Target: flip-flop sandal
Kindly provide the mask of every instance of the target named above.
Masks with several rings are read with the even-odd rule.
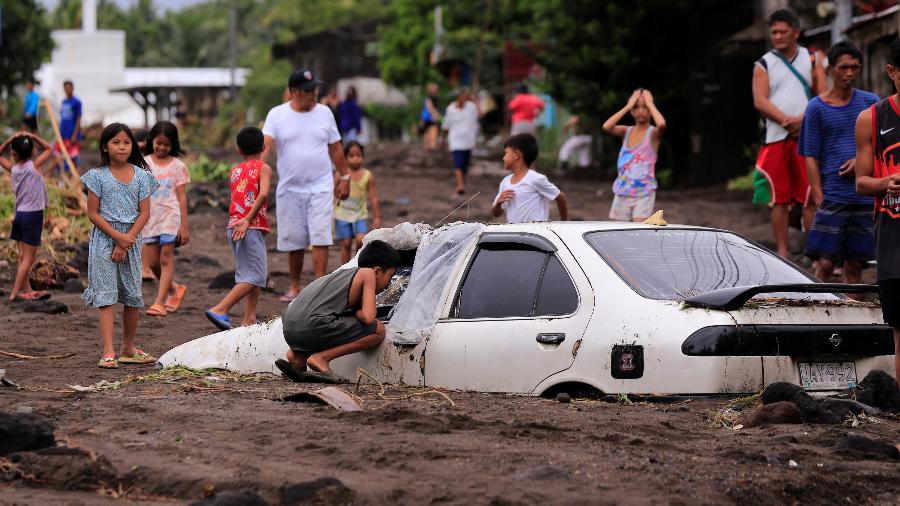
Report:
[[[153,304],[145,311],[146,316],[162,317],[166,316],[167,312],[164,306],[159,304]]]
[[[300,374],[301,382],[335,384],[347,384],[351,382],[347,379],[335,374],[332,370],[324,371],[310,371]]]
[[[123,355],[119,357],[118,361],[122,364],[149,364],[154,363],[158,360],[139,348],[135,348],[135,352],[131,357]]]
[[[284,377],[291,381],[298,382],[303,382],[302,375],[307,371],[299,371],[288,361],[284,359],[277,359],[275,362],[276,367],[281,371]]]
[[[217,328],[224,331],[232,329],[232,325],[228,316],[229,315],[219,315],[215,313],[208,309],[204,312],[209,321],[213,323]]]
[[[165,309],[170,312],[176,312],[178,309],[186,293],[187,289],[186,285],[181,284],[177,284],[175,287],[174,294],[166,297],[165,304]]]
[[[46,291],[33,291],[31,292],[22,292],[13,300],[20,301],[45,300],[49,299],[52,295]]]
[[[289,303],[293,301],[299,294],[292,296],[288,294],[284,294],[278,299],[282,302],[287,302]]]
[[[115,369],[119,368],[119,364],[115,357],[102,357],[99,361],[97,365],[101,368],[108,369]]]

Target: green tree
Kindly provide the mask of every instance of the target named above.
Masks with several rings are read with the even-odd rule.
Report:
[[[0,21],[2,21],[0,36],[0,92],[11,92],[14,86],[22,83],[26,80],[33,77],[34,73],[50,55],[53,45],[44,9],[34,0],[0,0]]]

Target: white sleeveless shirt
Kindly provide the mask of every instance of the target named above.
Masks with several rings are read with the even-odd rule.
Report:
[[[804,113],[809,99],[801,82],[780,58],[772,50],[766,53],[755,63],[767,71],[769,82],[769,100],[781,111],[787,115],[792,116]],[[791,62],[793,66],[806,80],[808,84],[812,85],[812,64],[809,51],[804,47],[798,45],[797,52]],[[788,132],[777,123],[765,117],[764,123],[763,140],[765,144],[781,141],[789,136]]]

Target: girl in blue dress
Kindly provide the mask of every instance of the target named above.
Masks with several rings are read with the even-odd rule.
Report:
[[[125,124],[113,123],[105,128],[100,138],[101,166],[87,171],[81,179],[88,191],[88,216],[94,227],[91,233],[89,245],[88,285],[82,297],[86,304],[99,308],[99,328],[103,344],[103,355],[98,364],[102,368],[118,368],[119,364],[152,364],[156,359],[134,345],[134,341],[140,310],[143,306],[141,287],[141,259],[140,255],[141,231],[149,219],[149,198],[158,185],[141,154],[131,130]],[[113,343],[114,307],[117,302],[123,304],[123,339],[117,361]]]

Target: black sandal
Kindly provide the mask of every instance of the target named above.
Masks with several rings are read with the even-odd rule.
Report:
[[[285,378],[292,381],[297,382],[304,382],[302,375],[306,373],[306,371],[298,371],[289,361],[282,359],[277,359],[275,362],[276,367],[280,370]]]

